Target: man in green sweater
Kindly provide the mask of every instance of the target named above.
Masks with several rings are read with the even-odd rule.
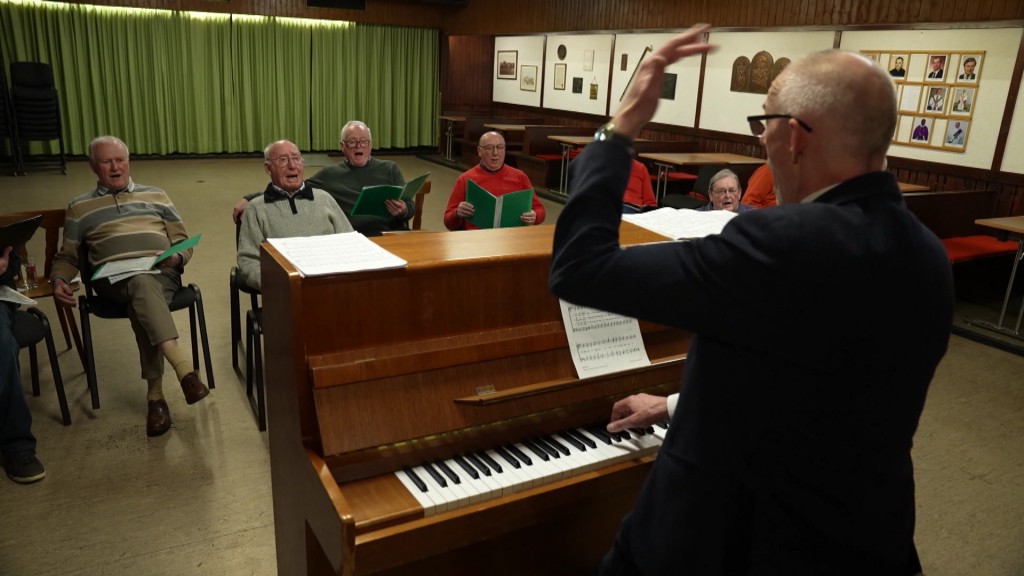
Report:
[[[397,165],[393,162],[372,157],[372,136],[369,128],[362,121],[352,120],[343,126],[340,133],[339,148],[346,158],[344,162],[323,168],[307,181],[310,186],[329,192],[357,231],[367,236],[379,236],[385,230],[408,230],[408,220],[415,214],[415,203],[399,200],[389,200],[385,202],[392,219],[387,220],[372,216],[352,216],[352,209],[363,187],[378,185],[390,185],[405,186],[405,181]],[[233,218],[238,223],[249,201],[261,193],[249,194],[233,208]]]
[[[281,238],[319,235],[353,231],[352,226],[335,201],[323,190],[315,189],[303,180],[303,159],[296,145],[289,141],[283,140],[268,145],[264,151],[264,169],[271,180],[264,192],[249,203],[243,215],[238,239],[237,262],[242,281],[257,290],[261,288],[259,250],[262,243],[269,238]]]

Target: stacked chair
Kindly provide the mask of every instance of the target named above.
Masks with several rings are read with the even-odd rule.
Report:
[[[8,87],[6,75],[0,69],[0,149],[4,146],[5,140],[11,155],[11,164],[14,175],[24,174],[24,169],[21,162],[20,148],[18,144],[17,131],[14,122],[13,112]]]
[[[46,141],[59,140],[59,162],[62,173],[67,174],[58,97],[54,84],[53,72],[49,64],[36,62],[12,62],[10,66],[11,86],[11,96],[14,119],[17,130],[16,140],[18,143],[26,141]]]

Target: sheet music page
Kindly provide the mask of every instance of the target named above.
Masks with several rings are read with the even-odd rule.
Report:
[[[573,304],[560,300],[561,311],[571,353],[579,378],[595,376],[650,365],[637,319]]]
[[[700,211],[689,209],[677,209],[669,207],[664,207],[659,209],[638,214],[627,214],[622,216],[623,220],[650,230],[662,235],[675,239],[685,239],[700,238],[713,234],[720,234],[725,225],[738,214],[725,210]]]
[[[274,238],[267,240],[272,245],[296,267],[303,276],[311,276],[381,269],[399,268],[407,266],[407,262],[376,244],[358,232],[349,232],[308,237]]]
[[[126,273],[139,273],[151,269],[156,261],[157,255],[123,259],[104,263],[94,274],[92,279],[97,280],[103,278],[119,276],[124,279]]]
[[[15,304],[33,306],[37,305],[36,301],[25,296],[9,286],[4,285],[0,285],[0,301],[4,301],[11,302]]]

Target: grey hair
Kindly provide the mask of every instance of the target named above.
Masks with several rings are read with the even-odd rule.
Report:
[[[110,135],[105,135],[94,138],[90,143],[88,147],[88,156],[91,161],[95,160],[94,149],[102,144],[112,143],[120,146],[125,152],[127,158],[130,154],[127,145],[118,137]]]
[[[372,133],[367,125],[361,121],[357,120],[349,120],[341,129],[339,135],[339,141],[344,140],[345,136],[345,132],[351,127],[361,127],[366,129],[369,137],[372,141]]]
[[[738,190],[742,192],[742,188],[738,174],[727,168],[719,171],[713,175],[709,181],[708,188],[709,193],[713,188],[715,183],[726,178],[732,178],[736,181]]]
[[[270,161],[269,153],[271,148],[280,143],[285,142],[289,143],[294,145],[294,143],[290,141],[285,139],[280,139],[282,140],[277,140],[272,142],[265,147],[263,151],[263,156],[265,161]]]

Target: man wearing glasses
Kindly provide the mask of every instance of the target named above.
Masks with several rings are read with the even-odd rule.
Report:
[[[921,570],[913,540],[915,511],[911,444],[931,378],[946,349],[952,321],[953,294],[950,268],[942,243],[906,209],[894,176],[886,171],[886,154],[897,122],[895,87],[886,70],[861,55],[828,50],[794,62],[773,80],[760,114],[747,119],[766,152],[780,205],[732,219],[719,234],[695,240],[619,247],[620,205],[631,156],[631,144],[656,111],[666,65],[709,51],[704,24],[678,35],[644,59],[618,112],[575,161],[575,185],[556,225],[550,283],[553,294],[568,301],[690,331],[692,336],[680,393],[666,398],[640,394],[618,401],[611,410],[610,432],[672,420],[646,481],[599,570],[599,574],[773,574],[912,575]],[[644,298],[622,298],[643,288]]]
[[[264,169],[271,180],[263,193],[251,201],[243,213],[237,248],[237,263],[242,281],[258,291],[261,287],[260,262],[260,245],[269,238],[282,238],[319,235],[353,231],[352,227],[335,200],[323,190],[316,189],[303,179],[304,168],[303,159],[296,145],[289,141],[283,140],[269,144],[264,151]]]
[[[468,221],[475,212],[473,204],[465,201],[467,181],[472,181],[491,194],[495,196],[533,188],[525,172],[505,164],[506,144],[502,134],[492,131],[482,135],[478,143],[477,151],[481,161],[478,165],[460,175],[453,186],[443,218],[444,224],[448,230],[459,230],[478,229],[476,225]],[[545,207],[533,193],[531,209],[520,216],[520,221],[527,226],[540,224],[545,220]]]
[[[712,176],[709,185],[709,192],[710,202],[699,208],[698,211],[724,210],[732,212],[742,213],[754,210],[755,208],[745,204],[741,204],[742,188],[739,184],[738,176],[729,169],[723,169]]]
[[[386,200],[386,208],[393,218],[386,220],[372,216],[354,216],[350,213],[363,187],[378,185],[390,185],[405,186],[405,181],[396,163],[372,157],[372,137],[369,127],[361,121],[353,120],[346,123],[340,131],[339,148],[346,159],[341,163],[323,168],[307,181],[310,186],[326,191],[333,197],[347,217],[355,230],[367,236],[379,236],[385,230],[408,230],[408,220],[415,214],[415,203],[399,200]],[[233,218],[239,222],[247,202],[262,193],[249,194],[233,208]]]

